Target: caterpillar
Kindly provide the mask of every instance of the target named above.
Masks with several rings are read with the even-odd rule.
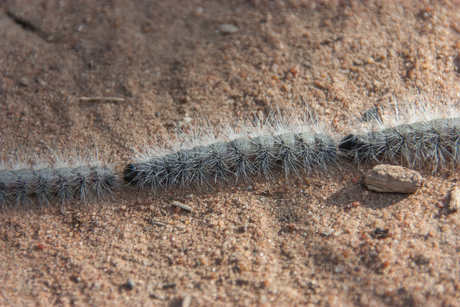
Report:
[[[65,209],[65,204],[72,200],[77,200],[84,203],[89,202],[94,199],[104,199],[107,194],[110,193],[117,181],[116,176],[112,168],[108,166],[103,166],[97,159],[89,157],[85,158],[81,158],[77,155],[71,160],[64,160],[55,155],[55,163],[49,163],[38,162],[33,165],[26,165],[22,163],[10,163],[10,168],[2,162],[0,165],[0,204],[3,212],[4,211],[22,204],[25,208],[34,205],[41,208],[45,205],[49,205],[53,202],[58,202],[61,206],[61,211]]]
[[[123,173],[123,177],[126,182],[141,187],[148,187],[154,190],[160,188],[203,186],[226,182],[233,180],[237,181],[242,180],[249,181],[252,176],[264,176],[270,179],[276,170],[282,170],[286,175],[303,173],[321,172],[339,164],[339,157],[337,151],[337,138],[325,125],[314,121],[308,121],[298,116],[285,121],[273,116],[263,123],[257,122],[247,125],[245,131],[238,133],[227,127],[219,138],[213,133],[196,133],[197,136],[186,136],[184,142],[156,148],[152,147],[138,153],[133,161],[126,166]]]
[[[361,120],[354,123],[355,130],[341,139],[338,150],[357,164],[373,162],[405,163],[410,167],[422,167],[429,162],[435,170],[450,163],[454,166],[460,161],[460,114],[454,103],[447,101],[441,101],[439,105],[435,105],[422,96],[418,95],[403,104],[397,103],[391,107],[372,109],[364,114]]]

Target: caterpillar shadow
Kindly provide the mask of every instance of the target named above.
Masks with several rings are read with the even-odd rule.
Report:
[[[351,179],[345,186],[338,191],[327,198],[326,203],[329,206],[335,206],[343,208],[350,208],[358,206],[378,210],[396,205],[410,196],[412,194],[388,193],[382,193],[368,190],[362,182],[353,183]]]

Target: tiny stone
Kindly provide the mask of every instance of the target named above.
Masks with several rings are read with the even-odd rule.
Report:
[[[201,7],[199,7],[195,9],[194,13],[195,17],[200,17],[203,13],[204,9]]]
[[[326,229],[325,227],[321,233],[321,234],[325,236],[330,236],[333,232],[334,234],[334,230],[331,228],[326,227]]]
[[[154,299],[164,300],[165,298],[165,297],[162,293],[156,292],[158,293],[152,293],[148,296],[151,298]]]
[[[21,85],[26,87],[30,85],[30,82],[28,78],[26,77],[22,77],[19,82],[20,84]]]
[[[126,282],[127,287],[131,290],[135,287],[135,284],[133,280],[132,279],[128,279],[127,284]]]
[[[432,295],[443,295],[445,291],[445,289],[444,285],[440,284],[438,284],[434,289],[432,293],[434,294]]]
[[[368,189],[378,192],[412,193],[415,193],[422,183],[422,177],[419,172],[399,166],[385,165],[378,165],[364,175],[364,183]]]
[[[191,297],[192,296],[188,295],[184,297],[182,301],[182,307],[190,307],[191,303]]]
[[[450,200],[448,207],[449,210],[453,212],[456,212],[460,211],[460,190],[458,186],[456,186],[452,189],[451,193],[451,197]]]
[[[220,32],[223,34],[232,34],[237,32],[238,30],[239,29],[235,26],[230,24],[221,24],[219,28]]]
[[[344,271],[345,270],[345,266],[340,264],[336,266],[334,271],[337,273],[340,273]]]

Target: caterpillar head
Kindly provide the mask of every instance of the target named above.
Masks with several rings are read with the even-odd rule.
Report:
[[[342,138],[338,147],[340,152],[347,154],[351,152],[353,152],[360,148],[363,144],[362,140],[358,136],[353,134],[350,134]]]
[[[138,178],[139,172],[134,164],[128,164],[125,168],[123,172],[123,180],[129,184],[135,184],[138,182]]]

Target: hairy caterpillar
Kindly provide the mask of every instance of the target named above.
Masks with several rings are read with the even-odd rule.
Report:
[[[388,108],[379,108],[366,112],[361,121],[355,124],[355,130],[340,141],[339,150],[355,162],[359,164],[373,161],[394,163],[398,161],[411,167],[422,166],[426,163],[430,163],[435,169],[446,165],[449,161],[454,167],[460,160],[460,114],[457,107],[451,102],[443,102],[439,105],[430,104],[425,97],[417,96],[403,105],[398,105]]]
[[[231,180],[250,180],[251,176],[263,175],[269,179],[276,169],[281,169],[287,177],[290,173],[298,174],[302,172],[308,173],[324,171],[338,164],[339,158],[337,154],[337,140],[334,134],[329,133],[325,126],[314,122],[309,123],[299,117],[284,121],[273,118],[263,123],[256,123],[247,128],[245,132],[239,133],[227,128],[220,139],[216,138],[214,134],[199,133],[197,137],[186,137],[185,141],[178,145],[174,145],[161,148],[149,148],[138,154],[134,161],[125,167],[123,175],[125,181],[142,187],[159,188],[184,187],[210,185]]]
[[[17,164],[12,167],[6,167],[2,162],[0,165],[0,204],[3,210],[20,205],[26,206],[35,205],[40,206],[47,205],[56,200],[61,206],[61,210],[68,201],[75,199],[85,203],[95,198],[102,199],[110,192],[116,181],[116,177],[112,169],[107,166],[103,166],[96,159],[88,158],[81,159],[77,158],[72,161],[64,161],[56,157],[55,163],[49,164],[39,162],[31,166],[21,164]]]

